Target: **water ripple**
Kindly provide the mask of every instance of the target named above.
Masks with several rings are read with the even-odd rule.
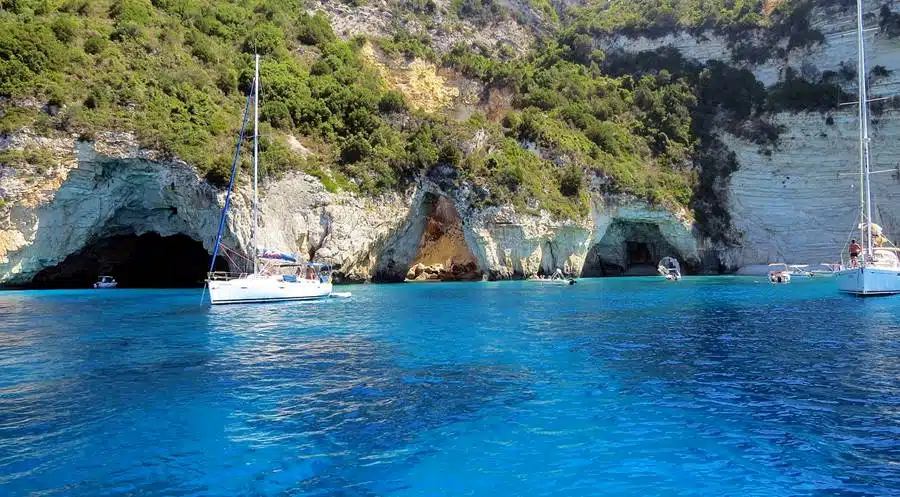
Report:
[[[838,297],[826,282],[775,287],[740,278],[688,278],[673,286],[649,279],[588,280],[574,287],[538,287],[524,283],[355,286],[353,299],[304,304],[199,308],[195,291],[0,292],[0,492],[4,495],[232,495],[425,496],[448,495],[706,495],[767,496],[900,495],[900,326],[896,322],[900,299],[858,300]]]

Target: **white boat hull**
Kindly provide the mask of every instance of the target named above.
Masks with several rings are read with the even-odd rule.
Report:
[[[561,280],[539,279],[527,279],[523,281],[534,283],[538,283],[552,285],[573,285],[577,280]]]
[[[93,288],[98,289],[108,289],[117,288],[117,283],[113,282],[114,283],[104,283],[98,282],[93,284]]]
[[[837,276],[838,285],[840,292],[863,296],[888,295],[900,293],[900,270],[894,269],[865,267],[867,268],[856,268],[840,271]]]
[[[331,283],[317,280],[299,279],[294,282],[283,280],[281,276],[263,277],[251,276],[229,280],[214,280],[208,282],[211,304],[260,303],[286,301],[316,300],[329,297],[332,293],[333,287]]]

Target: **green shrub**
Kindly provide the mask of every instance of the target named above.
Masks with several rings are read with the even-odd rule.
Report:
[[[889,4],[885,3],[881,8],[879,12],[879,23],[880,31],[890,38],[894,38],[900,35],[900,15],[893,13]]]
[[[577,197],[579,196],[584,185],[583,171],[577,166],[572,165],[563,169],[559,174],[559,188],[561,193],[567,197]]]
[[[359,162],[369,157],[373,151],[369,142],[364,138],[358,135],[352,137],[345,141],[341,149],[341,161],[346,164],[351,164]]]
[[[396,33],[391,39],[381,38],[377,40],[379,47],[388,54],[394,56],[403,56],[407,58],[418,58],[430,60],[436,60],[437,56],[435,52],[431,47],[431,38],[426,34],[414,35],[404,30]]]
[[[785,70],[784,80],[775,85],[770,89],[767,105],[771,111],[803,111],[814,110],[825,111],[837,108],[840,103],[848,100],[852,97],[844,92],[839,85],[822,81],[816,82],[810,82],[803,79],[793,68],[789,67]]]
[[[96,34],[90,36],[84,43],[84,51],[90,54],[96,55],[101,53],[106,48],[107,42],[106,38]]]
[[[153,6],[149,0],[114,0],[110,6],[109,11],[109,16],[119,22],[126,22],[141,26],[149,24],[153,17]]]
[[[398,113],[406,111],[407,107],[403,94],[396,90],[390,90],[383,94],[378,104],[379,111],[386,113]]]
[[[110,36],[110,40],[122,42],[125,41],[140,41],[143,37],[143,29],[141,24],[130,21],[127,21],[118,23],[116,27]]]
[[[261,23],[253,28],[246,38],[243,44],[243,51],[247,53],[265,55],[273,54],[278,50],[284,48],[284,35],[281,29],[274,25],[269,23]]]
[[[335,36],[329,22],[327,17],[321,11],[317,11],[313,16],[306,13],[301,13],[298,22],[297,28],[298,32],[297,37],[300,42],[309,45],[318,45],[335,40]]]
[[[64,43],[70,43],[76,38],[78,30],[78,22],[73,16],[64,14],[56,18],[53,22],[51,27],[57,39]]]
[[[459,165],[462,160],[462,153],[456,144],[449,142],[445,142],[441,147],[438,156],[437,163],[444,165],[455,166]]]
[[[452,0],[451,7],[458,17],[471,20],[476,23],[483,25],[501,20],[505,18],[508,13],[498,0]]]

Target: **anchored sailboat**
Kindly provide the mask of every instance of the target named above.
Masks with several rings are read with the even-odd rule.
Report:
[[[299,263],[296,254],[270,249],[258,250],[258,239],[259,211],[258,204],[258,145],[259,55],[255,60],[255,74],[252,90],[248,98],[226,195],[226,200],[221,216],[207,282],[211,304],[249,303],[319,299],[332,296],[331,269],[329,265],[320,263]],[[214,266],[220,247],[227,258],[229,250],[221,244],[230,204],[231,196],[250,108],[251,100],[253,104],[254,123],[253,128],[253,210],[251,232],[251,253],[252,273],[214,272]]]
[[[851,259],[851,267],[840,272],[837,277],[838,287],[841,292],[862,296],[879,295],[888,295],[900,293],[900,259],[898,259],[898,248],[891,245],[878,225],[873,223],[870,177],[870,140],[868,131],[867,93],[865,53],[862,0],[857,0],[858,74],[859,100],[859,151],[861,184],[862,188],[860,199],[862,221],[859,226],[864,244],[860,257]]]

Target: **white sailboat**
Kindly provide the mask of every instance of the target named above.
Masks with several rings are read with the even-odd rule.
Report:
[[[326,263],[299,263],[295,254],[269,249],[259,250],[257,240],[259,220],[258,197],[258,147],[259,55],[255,60],[255,75],[252,92],[248,100],[227,192],[207,282],[211,304],[255,303],[283,301],[312,300],[326,298],[332,295],[331,268]],[[250,99],[252,97],[254,118],[253,131],[253,210],[251,235],[252,241],[252,273],[213,272],[230,204],[230,197],[248,115]]]
[[[862,221],[860,225],[861,237],[864,243],[859,259],[851,261],[851,267],[839,272],[836,278],[840,292],[861,296],[900,294],[900,261],[897,247],[883,245],[889,243],[879,227],[873,223],[870,177],[870,141],[868,131],[867,95],[865,52],[862,0],[857,0],[858,74],[859,100],[859,138],[860,170],[862,191],[860,200]],[[873,243],[873,230],[877,232],[877,243]]]

